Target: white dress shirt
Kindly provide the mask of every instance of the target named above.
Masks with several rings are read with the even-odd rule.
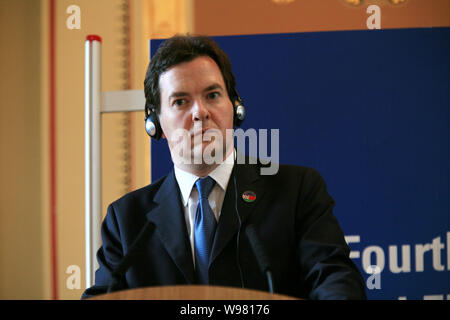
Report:
[[[174,166],[175,175],[182,197],[182,201],[188,234],[191,246],[194,265],[195,267],[195,249],[194,245],[195,227],[195,219],[199,196],[195,183],[200,177]],[[233,150],[223,163],[222,163],[208,175],[216,182],[208,198],[209,203],[217,221],[219,220],[225,194],[234,164],[235,150]]]

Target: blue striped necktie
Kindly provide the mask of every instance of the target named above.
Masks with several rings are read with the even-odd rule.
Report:
[[[208,274],[209,260],[217,222],[213,212],[209,204],[208,197],[215,183],[215,182],[210,176],[198,179],[195,184],[199,194],[199,200],[196,212],[195,223],[195,237],[194,235],[196,273],[197,283],[202,284],[208,284]]]

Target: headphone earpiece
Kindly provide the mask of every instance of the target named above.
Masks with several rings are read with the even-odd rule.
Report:
[[[234,114],[233,119],[234,125],[235,127],[239,127],[244,120],[246,115],[246,111],[243,102],[238,93],[236,89],[234,89],[234,109]]]
[[[145,129],[148,135],[152,138],[156,140],[160,139],[162,134],[162,130],[157,116],[155,111],[150,108],[146,106],[145,111],[146,115],[145,120]]]
[[[245,116],[246,114],[244,105],[243,105],[241,101],[237,106],[234,107],[234,125],[237,127],[239,127],[245,118]]]

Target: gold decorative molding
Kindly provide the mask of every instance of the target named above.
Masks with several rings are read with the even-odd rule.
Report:
[[[292,3],[296,0],[271,0],[271,2],[272,2],[279,5],[283,5]]]
[[[148,26],[150,30],[148,32],[151,36],[151,38],[167,38],[173,36],[174,34],[192,32],[193,16],[193,0],[147,0],[146,9],[147,11],[145,15],[149,22]]]
[[[343,0],[345,3],[354,6],[358,6],[364,4],[364,2],[368,2],[366,3],[367,5],[374,4],[380,5],[384,4],[387,4],[400,5],[405,3],[407,1],[405,0],[373,0],[369,1],[359,0]]]

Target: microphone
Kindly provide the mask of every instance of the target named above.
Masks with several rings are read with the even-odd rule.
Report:
[[[155,228],[154,224],[147,220],[147,221],[130,247],[127,253],[120,262],[117,268],[113,271],[111,275],[111,279],[106,293],[109,293],[117,290],[119,285],[119,279],[124,276],[126,272],[130,267],[133,264],[135,256],[138,251],[146,238],[153,232]]]
[[[249,240],[251,246],[258,262],[261,272],[266,275],[269,289],[269,292],[273,294],[273,280],[272,273],[270,265],[269,260],[265,252],[259,239],[254,225],[251,224],[246,227],[246,233]]]

